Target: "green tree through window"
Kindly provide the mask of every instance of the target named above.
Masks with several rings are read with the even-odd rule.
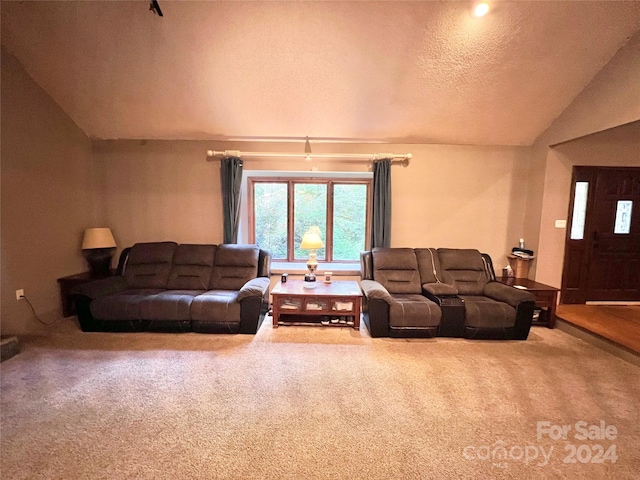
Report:
[[[353,185],[335,184],[334,189],[333,217],[334,221],[333,236],[333,257],[334,261],[359,259],[360,252],[365,250],[367,215],[367,185]]]
[[[270,249],[272,254],[273,258],[287,258],[287,183],[255,183],[254,195],[256,200],[254,212],[255,224],[258,228],[255,229],[255,238],[252,242]]]
[[[273,260],[306,261],[309,252],[300,248],[300,243],[305,232],[312,226],[318,226],[325,246],[317,251],[318,261],[339,262],[349,262],[358,261],[360,252],[366,249],[368,244],[371,181],[367,179],[359,180],[325,179],[287,179],[249,178],[249,201],[253,214],[250,218],[249,241],[270,250]]]

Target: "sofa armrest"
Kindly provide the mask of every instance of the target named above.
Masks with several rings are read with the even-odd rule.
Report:
[[[269,308],[269,290],[270,280],[266,277],[258,277],[250,280],[239,290],[237,299],[240,304],[240,333],[247,334],[256,334],[261,325]]]
[[[372,337],[385,337],[389,336],[389,312],[390,306],[393,300],[388,290],[377,281],[363,279],[361,282],[361,287],[365,295],[363,306],[363,318]]]
[[[391,296],[387,289],[378,282],[373,280],[361,280],[361,286],[363,291],[365,295],[368,300],[382,300],[390,304],[392,300]]]
[[[509,286],[497,281],[491,281],[485,285],[484,291],[484,295],[495,300],[504,302],[515,308],[517,308],[520,303],[527,302],[535,302],[535,297],[529,292],[515,288],[516,287]]]
[[[378,282],[371,280],[362,279],[361,282],[361,287],[365,295],[363,303],[363,318],[371,336],[375,338],[378,337],[389,337],[389,316],[390,306],[393,301],[391,296],[387,289]]]
[[[115,294],[128,289],[128,284],[125,277],[118,275],[115,276],[97,280],[74,287],[71,292],[75,299],[77,315],[82,331],[86,332],[103,331],[103,326],[101,321],[95,319],[91,311],[91,304],[93,300],[102,297]]]
[[[458,295],[458,290],[451,285],[444,283],[430,283],[422,285],[423,291],[424,292],[436,297],[443,296],[453,296]]]
[[[91,299],[95,299],[103,296],[115,294],[128,288],[128,285],[125,277],[119,276],[114,276],[97,280],[74,287],[71,292],[74,295],[82,295]]]
[[[528,336],[532,323],[533,315],[535,304],[535,297],[529,292],[509,286],[497,281],[491,281],[485,285],[484,295],[490,298],[507,303],[516,309],[516,317],[513,329],[513,339],[520,340],[525,340]]]
[[[258,277],[250,280],[241,287],[238,294],[238,301],[242,301],[244,299],[248,297],[263,297],[270,284],[270,279],[266,277]]]

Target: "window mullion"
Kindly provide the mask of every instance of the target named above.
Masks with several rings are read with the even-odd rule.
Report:
[[[287,183],[288,187],[287,192],[287,199],[288,203],[287,214],[287,260],[290,262],[294,261],[295,246],[294,243],[294,220],[295,216],[294,207],[294,182],[290,180]]]
[[[248,214],[248,237],[249,243],[256,243],[255,213],[255,194],[254,190],[255,186],[255,182],[250,178],[248,181],[248,204],[247,208]]]
[[[334,191],[333,193],[334,182],[330,181],[327,186],[326,221],[326,232],[325,259],[328,263],[333,261],[333,228],[334,222],[333,215],[334,211],[333,207],[334,201]]]
[[[372,235],[373,199],[373,180],[366,181],[367,199],[367,204],[368,206],[366,215],[365,236],[365,249],[372,249],[371,240]]]

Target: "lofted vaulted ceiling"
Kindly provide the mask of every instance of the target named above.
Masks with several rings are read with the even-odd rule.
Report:
[[[572,101],[640,27],[640,1],[525,1],[495,2],[488,16],[477,20],[470,15],[471,1],[386,1],[258,2],[180,1],[159,0],[164,17],[149,12],[149,1],[1,1],[2,45],[21,62],[27,71],[92,139],[206,139],[304,137],[344,140],[490,145],[530,145]]]

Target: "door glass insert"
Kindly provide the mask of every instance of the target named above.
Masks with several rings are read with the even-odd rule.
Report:
[[[631,219],[632,207],[633,202],[628,200],[621,200],[617,202],[616,214],[614,228],[614,234],[630,234]]]
[[[582,240],[584,237],[585,222],[589,182],[576,182],[575,189],[573,211],[573,216],[571,226],[570,240]]]

